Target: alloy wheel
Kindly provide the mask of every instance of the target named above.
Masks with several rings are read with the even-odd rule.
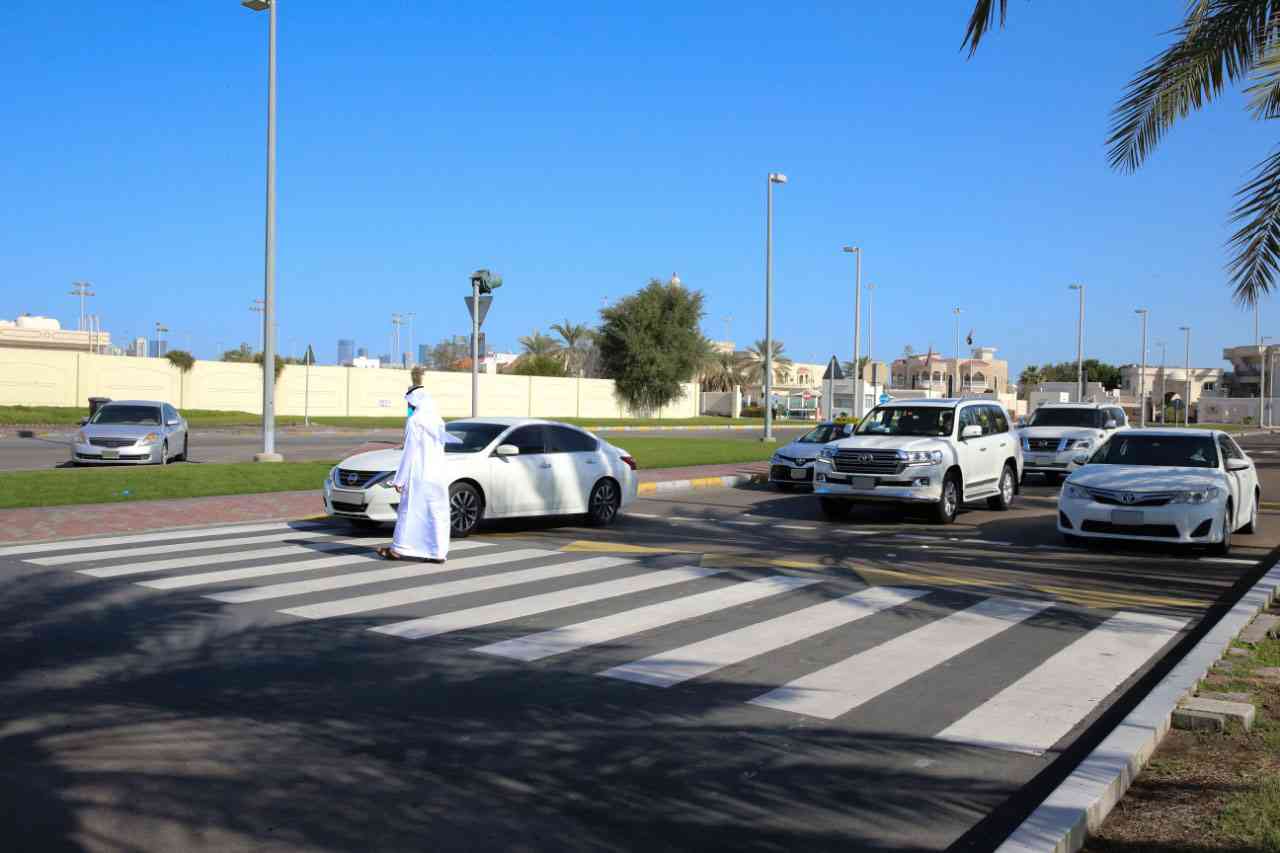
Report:
[[[604,480],[595,487],[591,496],[589,510],[593,520],[599,524],[607,525],[614,519],[618,510],[618,497],[617,490],[612,481]]]
[[[460,488],[450,496],[451,526],[453,533],[462,536],[467,535],[478,524],[480,509],[478,497],[471,488]]]

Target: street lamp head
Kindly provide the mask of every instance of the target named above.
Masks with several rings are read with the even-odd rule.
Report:
[[[242,0],[241,5],[253,11],[265,11],[269,9],[271,5],[271,0]]]
[[[1085,285],[1081,284],[1070,284],[1069,287],[1070,290],[1083,290]]]
[[[771,183],[785,184],[789,181],[785,174],[778,172],[770,172],[768,178]]]
[[[855,254],[860,252],[860,247],[852,246],[844,246],[841,250],[845,253],[855,253]]]
[[[1149,312],[1149,310],[1144,308],[1135,309],[1135,313],[1141,315],[1147,315]]]
[[[1191,330],[1191,326],[1181,326],[1180,325],[1179,330],[1186,332],[1188,332]]]

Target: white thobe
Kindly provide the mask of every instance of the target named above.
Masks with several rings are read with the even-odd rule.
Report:
[[[406,422],[403,456],[392,483],[402,488],[392,546],[396,554],[417,559],[446,559],[450,540],[449,484],[445,474],[445,459],[443,446],[448,440],[442,419],[420,407]]]

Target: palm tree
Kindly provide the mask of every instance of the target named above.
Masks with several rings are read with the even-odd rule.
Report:
[[[731,353],[713,351],[698,373],[703,391],[731,392],[735,387],[747,384],[748,379],[742,368],[742,363]]]
[[[846,378],[856,378],[858,372],[854,367],[852,360],[841,362],[841,366]],[[870,356],[860,356],[859,364],[864,372],[870,362]]]
[[[752,346],[747,349],[743,367],[748,373],[751,381],[758,382],[763,386],[765,376],[764,367],[766,348],[765,340],[757,340]],[[772,362],[775,378],[779,375],[779,368],[788,368],[793,364],[792,360],[784,355],[784,343],[777,340],[772,340]]]
[[[532,356],[547,356],[554,355],[559,351],[559,347],[553,338],[542,334],[536,329],[532,335],[519,338],[519,342],[525,353]]]
[[[567,370],[580,376],[586,348],[593,336],[593,331],[585,324],[574,324],[567,319],[562,323],[555,323],[550,327],[561,339],[564,345],[560,352],[564,364]]]
[[[1280,41],[1276,40],[1280,16],[1274,0],[1198,0],[1190,3],[1185,19],[1173,31],[1179,38],[1138,73],[1115,108],[1109,139],[1109,162],[1115,170],[1131,173],[1139,169],[1176,122],[1218,98],[1227,85],[1246,82],[1253,118],[1261,120],[1280,118]],[[1276,286],[1276,274],[1280,266],[1280,150],[1258,164],[1254,175],[1237,193],[1237,203],[1230,220],[1238,226],[1231,239],[1233,255],[1228,268],[1236,302],[1249,307]],[[997,23],[1003,28],[1009,0],[977,0],[963,40],[972,58],[985,34]]]

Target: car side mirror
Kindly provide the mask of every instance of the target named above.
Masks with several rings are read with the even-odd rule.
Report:
[[[180,426],[182,421],[178,420],[169,420],[166,425],[172,427]]]
[[[1089,454],[1085,453],[1079,453],[1072,456],[1072,461],[1074,464],[1083,466],[1087,464],[1089,460]]]
[[[79,426],[83,426],[87,425],[90,419],[89,417],[83,417],[79,419],[78,424]]]
[[[1248,460],[1235,458],[1226,460],[1226,471],[1241,471],[1246,470],[1250,467],[1250,463]]]
[[[1117,420],[1111,419],[1106,421],[1104,425],[1104,429],[1110,430],[1118,428]]]
[[[519,447],[511,444],[503,444],[496,447],[495,454],[500,457],[511,457],[518,456],[520,453]]]
[[[980,425],[973,424],[963,427],[960,438],[964,440],[981,437],[983,433],[982,427]]]

